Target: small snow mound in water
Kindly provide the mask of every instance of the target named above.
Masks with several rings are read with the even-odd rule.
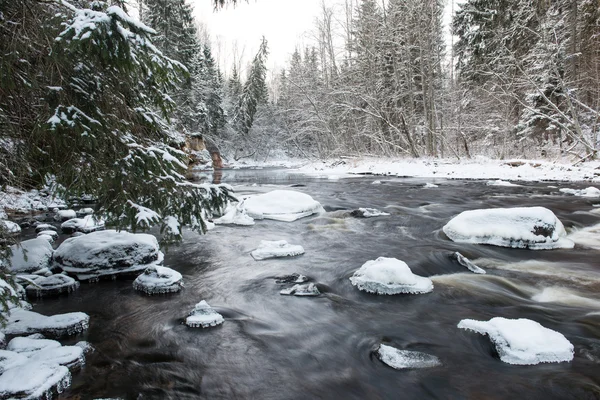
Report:
[[[21,227],[16,223],[11,221],[5,220],[0,220],[0,224],[1,226],[5,231],[7,233],[10,235],[17,235],[21,233]]]
[[[65,221],[71,219],[76,218],[76,212],[73,210],[70,209],[66,210],[58,210],[54,216],[54,220],[59,221]]]
[[[595,187],[590,187],[583,189],[579,190],[577,189],[563,188],[559,190],[559,191],[563,193],[570,194],[581,197],[586,197],[593,198],[600,197],[600,189],[599,189]]]
[[[71,233],[76,231],[85,233],[89,233],[105,229],[105,223],[103,219],[97,218],[90,214],[91,215],[86,215],[82,218],[73,218],[66,221],[61,224],[61,230],[65,233]]]
[[[281,296],[282,295],[306,296],[319,296],[320,292],[317,287],[314,283],[309,283],[307,284],[297,284],[290,288],[284,289],[280,291]]]
[[[216,326],[221,324],[225,321],[221,314],[217,313],[206,301],[202,300],[202,301],[196,304],[194,308],[186,319],[186,326],[197,328],[198,327],[204,328]]]
[[[451,219],[443,228],[444,233],[453,241],[462,243],[487,244],[505,247],[522,248],[528,248],[533,250],[563,248],[573,248],[574,243],[565,237],[566,233],[563,225],[553,212],[543,207],[521,207],[519,208],[502,208],[465,211]]]
[[[460,321],[458,328],[470,330],[482,334],[487,334],[493,342],[502,361],[510,364],[523,365],[533,365],[545,362],[558,362],[571,361],[574,356],[574,349],[572,344],[560,333],[544,327],[537,322],[527,319],[508,319],[500,317],[495,317],[488,321],[481,321],[466,319]]]
[[[53,230],[44,230],[37,233],[37,237],[44,236],[44,235],[49,236],[50,236],[53,241],[57,239],[58,239],[59,236],[57,232]]]
[[[52,399],[54,393],[61,393],[71,385],[71,375],[68,368],[64,366],[56,364],[32,363],[27,363],[7,370],[0,377],[0,398],[41,399]]]
[[[368,261],[350,277],[350,282],[360,290],[377,294],[386,294],[390,295],[403,293],[418,294],[431,292],[433,289],[433,283],[429,278],[423,277],[413,274],[411,270],[406,263],[394,258],[379,257],[378,259]]]
[[[19,308],[13,308],[7,316],[6,326],[0,329],[4,334],[17,336],[20,335],[27,335],[35,333],[41,333],[46,336],[57,337],[69,336],[80,333],[87,329],[89,325],[89,316],[81,312],[75,312],[50,316],[45,316],[38,313]]]
[[[56,232],[57,230],[57,229],[54,225],[43,223],[39,224],[38,223],[35,227],[35,232],[38,233],[42,231],[51,230]]]
[[[159,266],[149,266],[144,272],[135,279],[132,285],[135,290],[142,291],[149,295],[171,293],[180,291],[183,286],[183,279],[180,273],[170,268]]]
[[[513,187],[517,187],[521,186],[521,185],[510,183],[512,182],[501,180],[491,180],[486,182],[486,185],[490,186],[494,186]]]
[[[382,216],[388,216],[391,214],[384,212],[383,212],[373,208],[360,208],[351,212],[351,216],[361,218],[366,218]]]
[[[308,195],[300,192],[288,190],[275,190],[270,192],[250,197],[244,200],[242,207],[246,210],[248,215],[255,219],[270,219],[287,222],[291,222],[296,220],[322,211],[323,209],[320,203]]]
[[[458,262],[461,266],[463,266],[467,268],[471,271],[477,274],[486,274],[486,271],[479,267],[473,263],[467,258],[462,255],[462,254],[458,252],[454,252],[453,256]]]
[[[27,295],[34,297],[43,297],[61,294],[62,293],[72,293],[80,287],[80,283],[68,276],[61,274],[56,274],[47,277],[43,277],[35,280],[35,282],[27,286],[26,291]]]
[[[372,184],[379,184],[383,183],[379,180],[375,180],[377,181],[373,181]]]
[[[31,273],[47,271],[53,254],[53,249],[49,242],[43,238],[37,238],[23,241],[18,246],[13,244],[10,248],[12,253],[10,265],[11,271],[19,273]]]
[[[406,369],[429,368],[439,366],[443,365],[442,364],[438,357],[424,353],[415,351],[400,350],[393,347],[381,344],[377,351],[378,358],[385,364],[395,369]]]
[[[304,254],[304,248],[299,245],[290,245],[287,241],[283,240],[275,241],[264,241],[263,239],[257,249],[251,252],[252,257],[256,260],[262,260],[270,258],[283,257],[295,256],[299,255]]]
[[[247,215],[246,211],[242,207],[235,205],[229,205],[226,209],[224,215],[219,218],[214,220],[214,223],[218,225],[225,225],[229,224],[245,226],[250,226],[255,224],[254,219]]]
[[[424,188],[438,188],[439,186],[435,184],[431,183],[430,184],[429,182],[424,185]]]

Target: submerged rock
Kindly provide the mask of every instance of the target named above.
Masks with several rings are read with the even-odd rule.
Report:
[[[264,241],[263,239],[257,249],[251,252],[252,257],[256,260],[262,260],[271,258],[295,256],[299,255],[304,254],[304,248],[299,245],[290,245],[287,241],[283,240],[275,241]]]
[[[488,335],[495,346],[501,360],[509,364],[524,365],[533,365],[546,362],[558,362],[571,361],[574,356],[574,346],[560,333],[544,327],[537,322],[527,319],[508,319],[496,316],[488,321],[481,321],[466,319],[460,321],[458,328],[470,330],[481,334]]]
[[[282,295],[306,296],[317,296],[321,294],[317,287],[314,283],[309,283],[307,284],[297,284],[290,288],[284,289],[280,291],[281,296]]]
[[[65,293],[72,293],[80,287],[80,283],[74,279],[63,274],[56,274],[50,276],[37,279],[31,284],[27,286],[26,291],[27,295],[33,297],[42,297],[53,296]]]
[[[473,210],[463,212],[451,219],[443,228],[444,233],[453,241],[462,243],[487,244],[506,247],[537,249],[573,248],[574,243],[565,237],[566,233],[563,225],[553,212],[543,207],[521,207],[519,208],[504,208]]]
[[[135,290],[142,291],[150,295],[171,293],[180,291],[183,287],[183,279],[180,273],[170,268],[159,266],[149,266],[144,272],[135,279],[132,285]]]
[[[462,255],[462,254],[458,252],[454,252],[452,256],[460,265],[465,267],[474,273],[481,274],[486,274],[486,271],[479,267],[473,263],[467,258]]]
[[[395,369],[409,369],[430,368],[443,365],[442,364],[439,358],[435,356],[426,353],[414,351],[400,350],[393,347],[381,344],[376,353],[379,359],[385,364]]]
[[[433,283],[429,278],[423,277],[413,274],[411,270],[406,263],[394,258],[379,257],[378,259],[368,261],[350,277],[351,283],[359,289],[370,293],[391,295],[405,293],[416,294],[427,293],[433,291]]]
[[[221,314],[217,313],[206,301],[202,300],[202,301],[196,304],[194,308],[190,313],[185,322],[187,326],[196,328],[199,327],[204,328],[216,326],[221,324],[225,321]]]
[[[89,316],[81,312],[76,312],[47,316],[20,308],[12,308],[7,316],[6,326],[0,329],[4,334],[13,336],[24,335],[28,335],[36,333],[40,333],[46,336],[57,338],[74,335],[88,329],[89,323]]]
[[[18,273],[38,273],[48,271],[53,253],[53,249],[50,243],[45,238],[37,238],[23,241],[18,245],[12,245],[11,250],[12,254],[10,267],[11,271]]]
[[[287,222],[291,222],[296,220],[319,212],[323,209],[320,203],[308,195],[300,192],[288,190],[275,190],[270,192],[250,197],[243,201],[242,206],[246,211],[249,216],[255,219],[270,219]]]
[[[294,274],[284,276],[280,276],[275,278],[275,282],[280,284],[297,283],[303,283],[309,281],[308,277],[305,276],[297,273],[292,273]]]
[[[360,208],[356,210],[354,210],[349,214],[353,217],[360,218],[368,218],[380,216],[388,216],[391,214],[384,212],[383,212],[373,208]]]

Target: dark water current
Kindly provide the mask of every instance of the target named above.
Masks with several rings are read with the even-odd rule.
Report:
[[[600,215],[590,212],[599,201],[564,195],[548,185],[582,188],[588,186],[529,182],[520,187],[491,187],[480,181],[436,181],[438,188],[423,188],[427,180],[362,177],[338,180],[317,179],[276,170],[225,171],[220,180],[240,187],[240,193],[262,192],[293,185],[322,203],[329,213],[288,223],[264,220],[251,227],[220,226],[205,236],[188,233],[183,244],[168,250],[164,264],[183,273],[186,287],[180,294],[148,297],[132,290],[131,281],[120,280],[86,284],[69,297],[37,301],[33,310],[43,313],[82,311],[92,316],[88,332],[72,341],[89,340],[96,348],[81,371],[75,373],[72,387],[62,399],[113,397],[132,399],[600,399],[600,250],[578,246],[571,250],[532,251],[453,243],[446,239],[440,228],[453,216],[464,210],[490,207],[545,206],[553,210],[569,230],[600,224]],[[488,338],[456,328],[462,318],[487,320],[494,316],[530,318],[565,335],[575,345],[575,359],[568,363],[516,366],[501,362]],[[433,277],[434,292],[422,295],[375,296],[358,291],[348,279],[364,262],[382,256],[404,259],[416,274]],[[383,342],[402,349],[421,351],[438,356],[444,365],[433,369],[397,371],[381,363],[372,352]],[[280,295],[274,277],[296,272],[309,276],[324,294],[314,299]],[[249,253],[263,240],[282,240],[303,245],[307,253],[297,258],[254,261]],[[188,311],[203,298],[225,317],[224,325],[210,329],[192,329],[181,324]],[[358,219],[345,217],[339,210],[372,207],[391,213],[389,217]],[[458,250],[488,271],[488,275],[473,275],[447,256]]]

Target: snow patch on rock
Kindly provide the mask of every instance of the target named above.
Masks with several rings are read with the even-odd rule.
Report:
[[[12,254],[10,267],[11,271],[18,273],[29,273],[38,272],[41,270],[46,270],[50,266],[50,262],[53,254],[53,249],[50,243],[45,238],[37,238],[23,241],[18,245],[12,245],[11,250]]]
[[[73,292],[80,287],[80,283],[70,277],[63,274],[56,274],[50,276],[37,279],[31,284],[27,286],[26,291],[27,295],[33,297],[44,297]]]
[[[595,187],[590,187],[583,189],[579,190],[577,189],[563,188],[559,190],[559,191],[563,193],[570,194],[581,197],[595,198],[600,197],[600,189],[599,189]]]
[[[202,301],[196,304],[194,308],[186,319],[186,324],[187,326],[196,328],[199,327],[203,328],[212,327],[222,324],[225,321],[221,314],[217,313],[206,301],[202,300]]]
[[[430,368],[443,365],[442,364],[439,358],[435,356],[426,353],[414,351],[400,350],[387,345],[381,344],[376,353],[379,359],[385,364],[395,369],[401,370],[402,369],[411,369]]]
[[[304,248],[299,245],[290,245],[287,241],[283,240],[275,241],[264,241],[263,239],[257,249],[251,252],[252,257],[256,260],[262,260],[271,258],[295,256],[299,255],[304,254]]]
[[[317,287],[314,283],[309,283],[307,284],[297,284],[290,288],[282,289],[280,292],[281,295],[308,296],[317,296],[321,294]]]
[[[7,315],[6,326],[0,329],[0,331],[7,335],[28,335],[36,333],[40,333],[44,335],[57,338],[76,334],[82,332],[88,328],[89,324],[89,316],[81,312],[76,312],[47,316],[20,308],[13,308]]]
[[[76,231],[80,232],[87,233],[103,230],[105,227],[105,223],[103,219],[97,218],[90,214],[91,215],[86,215],[82,218],[73,218],[66,221],[61,224],[61,230],[66,233],[71,233]]]
[[[172,293],[180,291],[183,287],[183,278],[180,273],[170,268],[161,266],[149,266],[144,272],[135,279],[132,285],[135,290],[142,291],[150,295]]]
[[[433,283],[429,278],[423,277],[413,274],[407,264],[400,260],[393,258],[379,257],[378,259],[368,261],[350,277],[350,282],[360,290],[370,293],[391,295],[403,293],[418,294],[431,292],[433,289]]]
[[[244,200],[243,207],[249,216],[255,219],[270,219],[287,222],[291,222],[304,217],[324,211],[321,204],[310,196],[304,193],[288,190],[275,190],[270,192],[250,197]]]

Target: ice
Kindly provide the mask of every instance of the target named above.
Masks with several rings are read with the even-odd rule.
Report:
[[[430,368],[443,365],[442,364],[439,358],[435,356],[426,353],[414,351],[400,350],[387,345],[381,344],[377,351],[378,358],[385,364],[395,369],[409,369]]]
[[[275,190],[270,192],[250,197],[243,201],[242,206],[246,211],[249,216],[255,219],[270,219],[287,222],[291,222],[296,220],[322,211],[323,209],[320,203],[308,195],[300,192],[288,190]]]
[[[10,235],[17,235],[21,233],[21,227],[16,223],[11,221],[5,220],[0,220],[0,224],[5,231]]]
[[[453,253],[453,257],[457,260],[459,264],[467,268],[471,271],[477,274],[486,274],[486,271],[479,267],[473,263],[467,258],[462,255],[461,253],[457,252]]]
[[[53,218],[57,221],[65,221],[71,219],[76,218],[76,212],[73,210],[70,209],[66,210],[58,210]]]
[[[430,184],[429,182],[424,185],[424,188],[438,188],[439,186],[435,184],[431,183]]]
[[[574,356],[574,349],[572,344],[560,333],[544,327],[537,322],[527,319],[508,319],[500,317],[495,317],[488,321],[480,321],[469,319],[464,319],[458,324],[459,328],[470,330],[482,334],[487,334],[495,346],[501,360],[509,364],[524,365],[533,365],[545,362],[556,362],[571,361]]]
[[[589,187],[581,190],[566,188],[564,188],[560,189],[560,192],[570,194],[581,197],[586,197],[593,198],[600,197],[600,189],[599,189],[595,187]]]
[[[444,233],[453,241],[462,243],[487,244],[506,247],[521,248],[528,248],[533,250],[563,248],[572,248],[575,244],[565,237],[566,233],[563,225],[553,212],[543,207],[521,207],[519,208],[501,208],[464,211],[450,220],[443,228]]]
[[[12,254],[10,264],[11,271],[18,273],[30,273],[37,272],[41,270],[45,270],[49,267],[53,252],[51,244],[45,238],[37,238],[23,241],[18,245],[12,245],[11,250]]]
[[[54,261],[65,271],[81,280],[97,279],[98,277],[143,271],[151,265],[159,265],[165,256],[159,250],[157,239],[153,236],[148,234],[134,234],[123,231],[106,230],[94,232],[83,236],[69,238],[62,243],[54,253]]]
[[[4,373],[7,370],[23,364],[27,363],[29,359],[25,355],[12,351],[4,350],[0,350],[0,374]]]
[[[304,254],[304,250],[302,246],[298,245],[290,245],[287,241],[283,240],[273,241],[264,241],[263,239],[257,249],[251,252],[252,257],[256,260],[262,260],[270,258],[283,257],[295,256],[299,255]]]
[[[245,226],[250,226],[255,224],[253,217],[248,216],[246,212],[240,205],[230,204],[226,209],[224,215],[219,218],[214,220],[215,224],[225,225],[229,224]]]
[[[433,283],[429,278],[423,277],[413,274],[411,270],[406,263],[394,258],[379,257],[378,259],[368,261],[350,277],[350,282],[360,290],[377,294],[386,294],[390,295],[404,293],[418,294],[431,292],[433,289]]]
[[[75,312],[50,316],[45,316],[38,313],[26,310],[22,308],[13,308],[7,315],[6,326],[0,329],[0,331],[7,335],[27,335],[35,333],[42,333],[43,335],[57,338],[76,334],[82,332],[88,328],[89,324],[89,316],[81,312]]]
[[[66,233],[71,233],[76,231],[86,233],[88,233],[105,229],[105,224],[104,220],[97,218],[90,214],[91,215],[86,215],[82,218],[73,218],[66,221],[61,224],[61,230]]]
[[[59,238],[57,237],[59,236],[57,232],[53,230],[42,230],[44,231],[40,231],[37,235],[37,237],[44,236],[50,236],[52,240],[53,241]]]
[[[61,274],[57,274],[46,277],[44,277],[35,280],[35,282],[27,286],[26,291],[27,295],[34,297],[44,297],[73,292],[80,287],[80,283],[68,276]]]
[[[303,283],[309,281],[308,277],[305,276],[300,274],[294,273],[293,274],[284,276],[276,277],[275,280],[276,283]]]
[[[61,347],[61,343],[55,340],[47,339],[41,339],[29,337],[14,337],[7,345],[6,350],[18,353],[22,353],[28,357],[32,353],[47,349],[53,349]]]
[[[391,214],[384,212],[383,212],[373,208],[360,208],[351,212],[351,216],[361,218],[368,218],[382,216],[388,216]]]
[[[181,290],[183,286],[183,278],[180,273],[170,268],[159,266],[150,266],[140,275],[133,281],[133,288],[136,290],[142,291],[150,295],[177,292]]]
[[[221,314],[217,313],[215,310],[210,307],[206,301],[202,300],[202,301],[196,304],[194,308],[186,319],[186,325],[190,327],[198,327],[205,328],[219,325],[223,323],[224,319]]]
[[[317,287],[314,283],[309,283],[307,284],[297,284],[290,288],[280,290],[280,294],[283,295],[306,296],[317,296],[321,294]]]
[[[522,185],[514,184],[512,183],[507,181],[501,180],[491,180],[486,182],[486,185],[490,186],[494,186],[513,187],[518,187]]]
[[[5,399],[52,399],[55,392],[62,393],[71,383],[71,375],[67,367],[56,364],[49,364],[28,363],[8,369],[0,377],[0,398]]]

